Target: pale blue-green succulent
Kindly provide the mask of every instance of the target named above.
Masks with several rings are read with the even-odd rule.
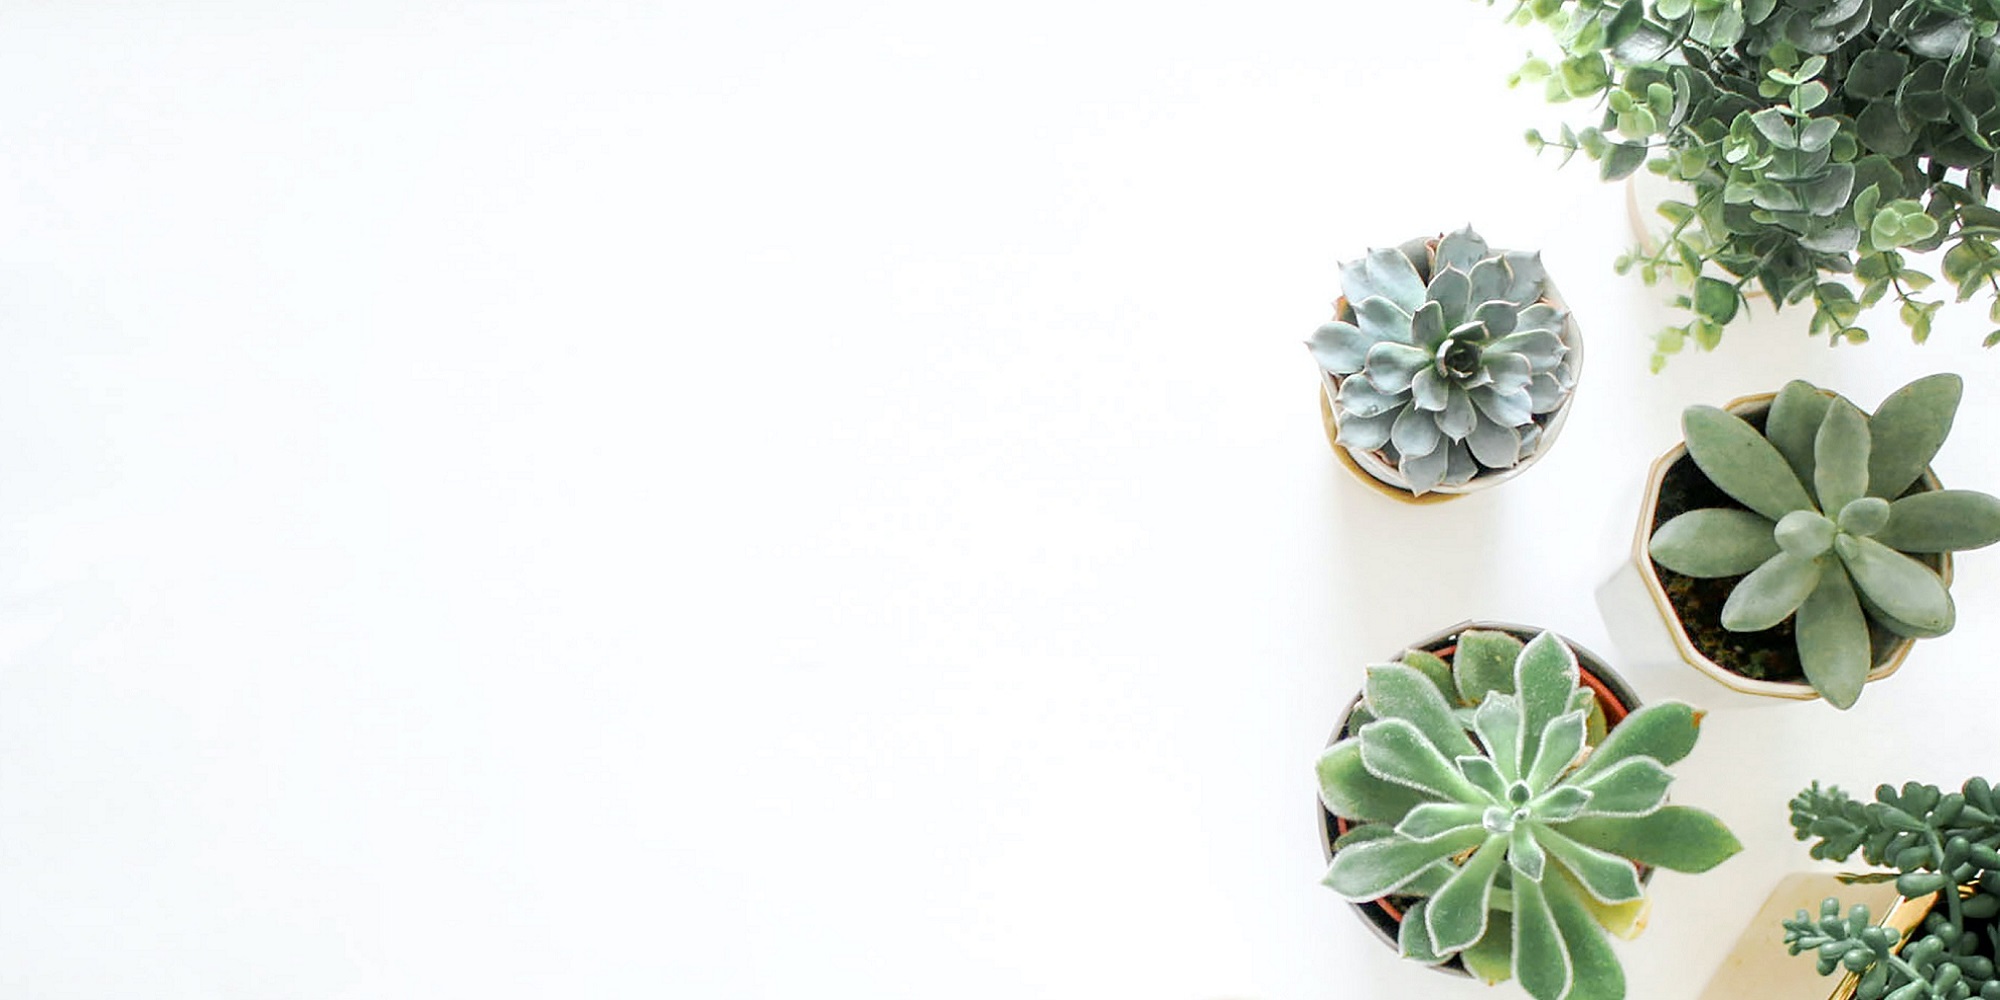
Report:
[[[1937,636],[1952,629],[1956,611],[1946,584],[1933,568],[1914,556],[1978,548],[2000,540],[2000,498],[1970,490],[1912,490],[1950,431],[1963,388],[1958,375],[1940,374],[1915,381],[1889,396],[1871,418],[1844,398],[1795,380],[1776,395],[1762,433],[1742,418],[1716,407],[1690,406],[1682,416],[1688,453],[1703,474],[1744,508],[1712,508],[1685,512],[1657,528],[1649,545],[1652,558],[1669,570],[1698,579],[1746,575],[1731,591],[1719,618],[1724,629],[1740,632],[1765,631],[1792,617],[1799,663],[1807,680],[1827,701],[1843,709],[1854,705],[1873,663],[1869,621],[1908,639]]]
[[[1461,486],[1482,473],[1512,468],[1537,451],[1546,421],[1567,402],[1575,383],[1574,355],[1564,337],[1567,314],[1546,298],[1546,276],[1538,255],[1491,250],[1470,227],[1433,241],[1415,241],[1400,248],[1371,250],[1366,257],[1341,265],[1346,306],[1339,317],[1318,329],[1308,347],[1332,380],[1339,444],[1353,451],[1376,452],[1402,476],[1400,485],[1420,495],[1442,486]]]
[[[1629,930],[1640,915],[1644,896],[1637,863],[1689,872],[1707,871],[1741,849],[1722,822],[1702,810],[1666,804],[1671,765],[1685,757],[1696,743],[1701,714],[1677,701],[1639,708],[1607,733],[1594,693],[1581,683],[1575,653],[1551,632],[1525,643],[1501,632],[1469,630],[1459,636],[1451,662],[1414,650],[1399,663],[1372,667],[1345,737],[1326,749],[1317,766],[1326,810],[1352,824],[1338,840],[1324,883],[1354,903],[1390,896],[1414,898],[1403,915],[1398,943],[1404,956],[1432,965],[1458,956],[1469,971],[1491,983],[1513,976],[1536,1000],[1619,1000],[1625,993],[1623,972],[1604,930]]]

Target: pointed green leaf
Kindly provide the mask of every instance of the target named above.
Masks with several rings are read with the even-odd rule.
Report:
[[[1502,777],[1500,770],[1490,758],[1483,756],[1459,757],[1455,762],[1467,779],[1495,802],[1507,801],[1507,792],[1511,779]]]
[[[1453,802],[1429,802],[1417,806],[1394,828],[1397,834],[1409,840],[1426,841],[1455,832],[1466,827],[1480,825],[1486,806]]]
[[[1351,737],[1327,748],[1320,756],[1317,769],[1322,801],[1330,812],[1347,820],[1393,824],[1401,821],[1414,806],[1434,798],[1404,786],[1385,781],[1368,772],[1362,762],[1360,740]]]
[[[1794,637],[1803,672],[1814,689],[1836,708],[1847,709],[1856,702],[1872,664],[1872,650],[1867,621],[1844,568],[1830,568],[1798,611]]]
[[[1512,977],[1512,914],[1505,912],[1494,912],[1489,915],[1487,933],[1476,943],[1459,954],[1468,972],[1491,987]]]
[[[1959,376],[1947,373],[1921,378],[1894,392],[1880,405],[1870,423],[1874,446],[1870,459],[1869,494],[1893,501],[1921,476],[1948,435],[1962,395],[1963,383]]]
[[[1336,321],[1318,327],[1308,346],[1323,369],[1344,375],[1359,371],[1363,365],[1368,349],[1374,342],[1351,323]]]
[[[1322,883],[1349,901],[1363,902],[1379,898],[1407,886],[1433,864],[1483,842],[1487,834],[1482,828],[1468,828],[1460,832],[1430,841],[1419,842],[1396,839],[1371,840],[1336,853]]]
[[[1490,836],[1434,895],[1426,917],[1428,929],[1437,950],[1441,952],[1456,952],[1476,942],[1486,931],[1489,903],[1494,880],[1507,855],[1507,835],[1496,834]]]
[[[1552,827],[1544,825],[1536,828],[1535,835],[1545,850],[1573,874],[1595,899],[1608,903],[1619,903],[1639,898],[1643,892],[1633,864],[1623,857],[1587,846],[1565,836]]]
[[[1426,918],[1431,902],[1428,898],[1415,901],[1405,912],[1398,929],[1398,949],[1401,957],[1426,965],[1438,965],[1450,957],[1437,952],[1428,929]]]
[[[1372,297],[1380,296],[1400,306],[1405,313],[1412,313],[1423,303],[1425,285],[1409,258],[1396,248],[1372,249],[1364,258],[1342,265],[1343,292],[1350,302],[1359,302]]]
[[[1659,762],[1647,757],[1631,757],[1599,772],[1581,785],[1590,792],[1590,798],[1584,809],[1584,814],[1598,816],[1641,816],[1657,810],[1664,802],[1673,775]]]
[[[1435,798],[1465,802],[1483,801],[1483,797],[1425,737],[1415,725],[1403,719],[1379,719],[1363,729],[1360,735],[1363,762],[1369,772],[1383,779],[1415,789]]]
[[[1518,878],[1514,884],[1513,942],[1512,947],[1516,975],[1522,987],[1536,1000],[1564,1000],[1572,978],[1568,953],[1562,942],[1561,934],[1538,883]]]
[[[1771,628],[1791,615],[1811,592],[1818,581],[1823,567],[1820,559],[1781,552],[1744,578],[1732,589],[1720,615],[1721,625],[1730,631],[1753,632]]]
[[[1459,636],[1453,660],[1453,670],[1462,702],[1475,705],[1490,691],[1513,692],[1514,665],[1523,647],[1521,641],[1505,633],[1481,630],[1467,630]]]
[[[1368,667],[1364,686],[1366,703],[1377,718],[1401,718],[1413,723],[1442,754],[1451,758],[1478,753],[1478,748],[1457,722],[1449,705],[1435,683],[1421,671],[1413,667],[1397,664]]]
[[[2000,540],[2000,498],[1976,491],[1962,490],[1937,490],[1908,495],[1891,503],[1889,522],[1872,537],[1893,549],[1909,553],[1933,553],[1981,548]]]
[[[1870,434],[1866,417],[1846,399],[1834,399],[1829,407],[1816,436],[1814,485],[1820,506],[1826,512],[1838,512],[1850,502],[1866,494],[1869,476]]]
[[[1664,701],[1645,706],[1630,715],[1611,732],[1574,774],[1572,781],[1583,781],[1625,760],[1637,757],[1649,757],[1669,766],[1685,758],[1697,741],[1703,713],[1684,703],[1676,701]]]
[[[1574,712],[1556,718],[1544,728],[1526,780],[1533,791],[1538,794],[1552,787],[1584,749],[1586,730],[1586,713]]]
[[[1510,867],[1523,878],[1539,882],[1545,875],[1546,854],[1534,837],[1532,824],[1520,823],[1515,826],[1508,836]]]
[[[1816,436],[1832,398],[1807,382],[1795,380],[1786,384],[1775,397],[1767,416],[1765,431],[1767,438],[1785,458],[1802,483],[1811,484],[1815,478],[1814,451]]]
[[[1626,986],[1621,964],[1585,900],[1585,893],[1565,875],[1558,875],[1557,881],[1543,880],[1543,895],[1560,932],[1574,978],[1564,1000],[1625,1000]]]
[[[1582,788],[1567,784],[1561,784],[1548,790],[1530,802],[1530,815],[1534,819],[1553,824],[1568,821],[1581,813],[1592,797],[1590,792]]]
[[[1777,553],[1779,547],[1773,536],[1774,522],[1751,511],[1728,508],[1709,508],[1684,512],[1660,526],[1650,540],[1649,551],[1653,559],[1674,572],[1697,578],[1712,578],[1746,574]]]
[[[1802,483],[1781,454],[1755,428],[1733,414],[1715,407],[1695,406],[1684,410],[1683,424],[1688,451],[1699,468],[1717,486],[1744,505],[1774,521],[1792,511],[1813,506]]]
[[[1474,713],[1474,729],[1498,773],[1510,784],[1523,776],[1521,763],[1523,734],[1520,705],[1515,696],[1495,693],[1488,696]]]
[[[1583,817],[1562,825],[1561,833],[1578,843],[1651,866],[1689,873],[1706,872],[1740,851],[1743,847],[1720,820],[1705,811],[1686,806],[1668,805],[1647,816],[1629,818]]]
[[[1533,764],[1543,730],[1553,721],[1568,711],[1571,695],[1579,687],[1579,667],[1573,651],[1554,632],[1544,631],[1527,643],[1515,663],[1514,691],[1521,702],[1524,732],[1522,766],[1524,770]]]
[[[1951,628],[1955,618],[1953,603],[1943,582],[1928,566],[1871,538],[1843,535],[1836,542],[1835,548],[1854,583],[1872,603],[1897,620],[1928,632]]]

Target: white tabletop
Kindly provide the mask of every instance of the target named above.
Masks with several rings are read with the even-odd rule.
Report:
[[[0,995],[28,998],[1261,998],[1500,997],[1396,961],[1318,881],[1311,762],[1367,662],[1465,617],[1550,625],[1615,660],[1591,594],[1625,557],[1646,462],[1677,439],[1677,410],[1808,377],[1868,405],[1918,373],[1963,371],[1966,407],[1936,468],[1948,483],[2000,491],[2000,353],[1980,351],[1984,307],[1949,312],[1920,350],[1880,311],[1876,345],[1829,352],[1792,313],[1731,328],[1721,352],[1644,371],[1664,295],[1609,270],[1629,239],[1621,189],[1527,151],[1519,134],[1563,115],[1502,81],[1539,36],[1468,0],[1252,4],[387,3],[172,2],[7,5],[0,26],[0,704]],[[1348,480],[1322,439],[1304,339],[1329,311],[1339,259],[1472,221],[1498,246],[1542,248],[1590,343],[1571,423],[1542,464],[1503,488],[1430,510],[1398,507]],[[1990,772],[2000,558],[1978,551],[1959,560],[1960,623],[1845,715],[1817,703],[1714,715],[1674,794],[1723,814],[1750,847],[1710,877],[1660,875],[1652,930],[1623,950],[1636,999],[1690,999],[1780,872],[1809,865],[1785,824],[1785,800],[1813,777],[1849,784]]]

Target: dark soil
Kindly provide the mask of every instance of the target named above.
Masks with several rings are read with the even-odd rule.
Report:
[[[1652,562],[1684,631],[1698,650],[1723,668],[1746,678],[1778,682],[1805,683],[1799,662],[1791,617],[1767,631],[1734,633],[1723,628],[1718,619],[1728,595],[1743,576],[1699,579],[1677,574],[1656,562]],[[1709,481],[1689,456],[1683,455],[1664,475],[1652,522],[1652,530],[1686,511],[1713,507],[1747,509]],[[1873,663],[1880,663],[1901,637],[1869,620]],[[1761,431],[1765,412],[1740,414]],[[1937,557],[1921,557],[1937,569]],[[1921,481],[1910,492],[1921,492],[1925,487]]]

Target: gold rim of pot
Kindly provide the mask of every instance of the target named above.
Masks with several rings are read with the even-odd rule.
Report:
[[[1819,693],[1808,683],[1769,681],[1745,677],[1723,668],[1696,647],[1673,607],[1648,549],[1664,475],[1687,452],[1684,440],[1658,458],[1650,468],[1631,555],[1653,603],[1667,625],[1677,652],[1686,663],[1733,690],[1752,695],[1806,701],[1821,699]],[[1900,638],[1866,676],[1864,683],[1873,683],[1897,672],[1916,643],[1915,638]],[[1726,404],[1725,409],[1740,416],[1767,407],[1776,395],[1775,391],[1739,397]],[[1937,573],[1948,588],[1952,581],[1953,565],[1950,553],[1942,553]],[[1927,467],[1921,480],[1933,490],[1943,488],[1932,470]]]

